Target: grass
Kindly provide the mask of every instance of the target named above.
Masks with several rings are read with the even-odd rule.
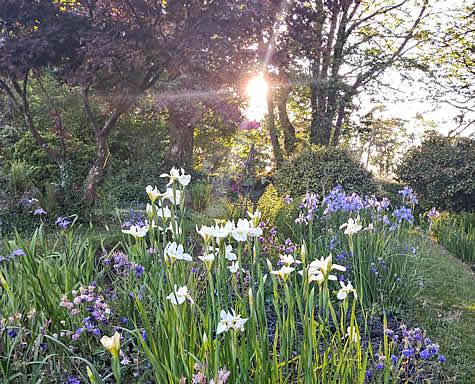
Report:
[[[421,237],[419,248],[422,257],[419,272],[424,276],[424,285],[418,298],[405,316],[406,320],[427,330],[428,335],[440,345],[442,353],[446,354],[447,360],[444,366],[444,383],[470,384],[475,383],[475,275],[468,266],[452,255],[442,247],[430,239]]]
[[[475,263],[475,213],[448,214],[444,213],[434,221],[433,232],[438,242],[448,250],[465,262],[470,263]]]

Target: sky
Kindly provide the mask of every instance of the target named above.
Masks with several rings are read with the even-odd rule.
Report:
[[[423,127],[416,115],[422,115],[425,120],[432,121],[439,132],[446,135],[453,129],[457,128],[456,117],[460,112],[454,107],[447,104],[433,105],[430,101],[430,97],[425,90],[422,83],[410,85],[403,82],[400,75],[394,70],[387,70],[384,76],[384,82],[395,85],[395,88],[405,89],[405,93],[398,96],[402,101],[396,101],[386,104],[387,110],[382,114],[386,117],[397,117],[407,120],[407,127],[418,136],[423,132]],[[426,28],[436,30],[439,24],[442,31],[449,24],[454,22],[448,15],[455,9],[463,7],[468,7],[472,0],[432,0],[431,5],[432,9],[431,14],[432,16],[424,20]],[[465,136],[475,135],[475,125],[473,125],[461,134]],[[447,95],[448,100],[456,95]],[[368,98],[368,104],[371,104]]]

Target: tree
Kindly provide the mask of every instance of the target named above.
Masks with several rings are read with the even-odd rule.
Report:
[[[61,112],[48,91],[48,87],[45,83],[44,73],[55,76],[60,73],[70,71],[78,65],[80,58],[76,53],[80,47],[79,37],[87,27],[87,20],[77,12],[68,12],[72,8],[46,1],[16,1],[6,0],[0,4],[0,90],[8,99],[13,114],[22,116],[25,128],[29,131],[36,144],[47,153],[49,158],[58,166],[60,178],[59,185],[63,189],[62,198],[70,187],[68,174],[67,153],[67,135]],[[36,85],[48,106],[45,119],[50,122],[50,132],[41,131],[41,122],[32,109],[31,90],[32,81]],[[57,139],[55,145],[52,144],[52,137]]]
[[[174,80],[187,71],[196,74],[207,66],[210,74],[226,58],[230,48],[239,50],[242,46],[231,44],[244,34],[252,35],[256,21],[262,17],[268,2],[260,2],[258,7],[253,7],[243,0],[232,2],[221,0],[216,1],[194,0],[145,2],[140,0],[95,0],[84,2],[48,0],[39,3],[33,0],[7,0],[3,5],[0,16],[3,40],[0,50],[0,74],[2,78],[1,87],[10,97],[13,104],[25,115],[25,121],[37,143],[43,148],[60,164],[62,155],[47,143],[36,128],[28,107],[28,81],[31,75],[48,69],[52,70],[66,82],[81,89],[83,105],[96,139],[96,154],[84,186],[84,202],[91,203],[96,197],[96,188],[109,158],[108,138],[121,116],[129,111],[151,88],[160,91],[160,82]],[[96,114],[91,105],[91,99],[102,107],[102,113]],[[247,52],[241,55],[243,61]]]
[[[360,145],[360,160],[365,162],[366,169],[370,170],[370,165],[374,165],[378,167],[380,176],[390,176],[397,159],[398,152],[404,143],[406,136],[406,131],[404,125],[404,121],[398,118],[386,118],[377,115],[385,110],[384,105],[378,105],[370,110],[368,113],[363,116],[362,121],[356,129],[356,135]]]
[[[157,99],[160,107],[168,110],[170,123],[169,128],[170,139],[169,162],[174,165],[188,166],[192,163],[193,143],[193,137],[196,125],[201,123],[209,111],[213,111],[226,125],[230,124],[236,126],[242,118],[240,114],[239,107],[243,101],[241,97],[244,80],[259,67],[263,61],[262,53],[265,36],[269,36],[269,32],[274,24],[279,1],[266,1],[256,2],[243,1],[239,11],[229,15],[223,16],[223,25],[227,26],[226,30],[222,32],[222,36],[216,35],[212,38],[225,39],[227,44],[217,50],[207,50],[205,59],[200,61],[194,61],[189,65],[184,64],[172,77],[168,77],[167,92],[159,92]],[[252,48],[257,44],[258,48]]]
[[[475,135],[475,60],[474,56],[475,44],[475,11],[470,1],[463,0],[459,2],[447,2],[437,15],[437,19],[427,26],[427,33],[432,37],[427,40],[426,48],[421,54],[419,59],[421,67],[427,76],[425,83],[426,87],[436,106],[443,104],[453,107],[458,113],[456,117],[456,127],[449,132],[449,136],[457,136],[463,134],[470,134]]]
[[[388,1],[339,0],[331,1],[314,0],[302,2],[293,2],[286,13],[286,27],[279,38],[287,48],[291,57],[291,65],[298,68],[303,66],[308,69],[308,75],[293,79],[295,83],[308,82],[311,90],[310,101],[312,113],[310,128],[310,141],[315,144],[336,145],[339,141],[342,129],[347,120],[352,107],[352,100],[369,84],[375,81],[387,68],[401,62],[411,48],[418,43],[415,39],[420,25],[427,10],[428,1],[424,0],[415,8],[410,0]]]

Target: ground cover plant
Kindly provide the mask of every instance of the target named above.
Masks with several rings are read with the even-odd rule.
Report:
[[[413,219],[411,207],[392,207],[387,199],[347,194],[338,186],[322,198],[308,192],[299,205],[300,213],[293,221],[294,239],[280,239],[276,230],[263,222],[259,210],[235,221],[218,221],[212,226],[196,224],[196,234],[183,231],[186,194],[192,177],[174,167],[164,178],[168,179],[167,190],[162,193],[155,187],[147,186],[148,201],[144,216],[133,217],[122,225],[123,239],[113,247],[97,246],[77,224],[74,217],[58,217],[55,230],[40,226],[29,240],[18,235],[6,244],[6,253],[1,262],[2,307],[0,372],[3,381],[23,383],[45,380],[61,383],[155,382],[234,383],[260,382],[305,383],[421,382],[437,378],[445,358],[437,343],[421,329],[409,327],[395,317],[379,316],[380,333],[374,332],[371,314],[376,306],[387,313],[417,291],[416,268],[417,252],[411,245],[409,233]],[[407,204],[414,202],[415,195],[408,188],[403,192]]]

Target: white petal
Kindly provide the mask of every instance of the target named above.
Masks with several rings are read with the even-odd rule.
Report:
[[[340,300],[343,300],[347,298],[347,293],[345,291],[341,290],[339,290],[337,294],[337,298]]]
[[[227,330],[227,326],[222,322],[219,322],[218,325],[216,333],[218,335],[226,331]]]
[[[346,267],[336,264],[334,264],[332,265],[333,269],[338,270],[344,272],[346,271]]]

